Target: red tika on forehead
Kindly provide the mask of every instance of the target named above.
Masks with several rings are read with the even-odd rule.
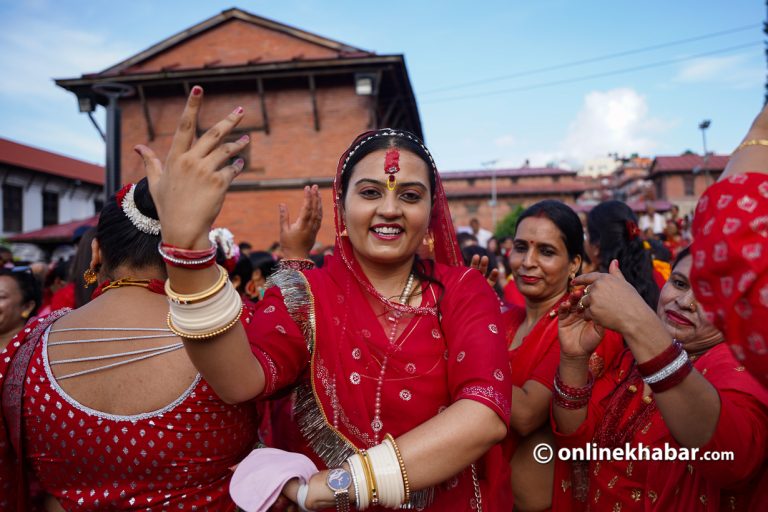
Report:
[[[399,150],[396,148],[392,148],[387,151],[385,158],[384,169],[387,174],[391,175],[398,172],[400,170],[399,163]]]
[[[388,190],[394,190],[396,186],[396,182],[395,173],[400,172],[399,161],[399,150],[396,148],[392,148],[387,151],[385,158],[384,171],[388,175],[387,186]]]

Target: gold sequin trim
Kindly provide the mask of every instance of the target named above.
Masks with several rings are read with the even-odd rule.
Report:
[[[647,494],[649,499],[651,500],[651,503],[655,503],[658,497],[658,495],[655,491],[651,490],[649,490]]]
[[[613,507],[612,511],[615,512],[621,512],[622,508],[621,503],[617,502],[616,502]]]
[[[645,427],[641,430],[642,434],[647,434],[652,424],[652,422],[649,422],[649,423],[645,425]]]
[[[618,480],[618,476],[614,476],[609,482],[608,484],[608,488],[610,489],[614,488],[614,487]]]
[[[567,492],[567,489],[571,487],[571,481],[569,480],[562,480],[561,483],[561,487],[563,491],[563,492]]]
[[[638,502],[641,500],[642,496],[642,490],[636,488],[631,490],[630,496],[633,501]]]
[[[650,396],[644,396],[643,398],[643,402],[647,405],[651,404],[651,403],[653,400],[654,399]]]
[[[707,496],[703,494],[701,495],[700,495],[699,499],[703,505],[707,505]]]
[[[638,389],[637,386],[633,385],[629,385],[627,389],[630,393],[636,393]]]
[[[593,476],[597,476],[600,470],[601,466],[600,462],[596,462],[595,465],[593,472]]]
[[[600,489],[595,490],[594,503],[597,503],[600,497],[601,493],[600,494]]]
[[[633,470],[633,461],[630,461],[627,467],[626,472],[627,476],[632,476]]]

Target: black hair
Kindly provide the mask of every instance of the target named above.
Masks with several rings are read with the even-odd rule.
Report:
[[[12,278],[16,283],[19,288],[22,298],[22,305],[32,301],[35,305],[29,316],[34,316],[41,304],[41,291],[39,283],[29,267],[14,267],[12,268],[0,268],[0,276],[7,276]]]
[[[672,270],[686,257],[690,256],[691,255],[691,251],[690,247],[692,246],[687,246],[680,251],[675,258],[674,261],[671,266]]]
[[[148,234],[135,227],[113,195],[103,208],[100,215],[96,234],[103,257],[103,265],[108,276],[118,267],[125,264],[135,268],[150,267],[156,267],[164,270],[164,263],[158,251],[160,236]],[[152,219],[158,220],[157,211],[149,191],[147,179],[143,178],[136,185],[134,196],[134,201],[139,212]]]
[[[253,270],[260,270],[263,278],[266,279],[273,274],[277,267],[277,263],[271,253],[266,251],[255,251],[250,254],[249,257]]]
[[[44,287],[49,287],[54,284],[55,280],[58,279],[63,282],[68,282],[70,274],[69,270],[70,264],[70,260],[58,260],[47,273],[44,280]]]
[[[84,280],[83,274],[90,266],[92,255],[91,242],[95,238],[97,230],[96,227],[91,227],[81,235],[75,255],[72,259],[71,274],[70,280],[74,283],[75,308],[77,308],[89,302],[97,285],[95,284],[87,285]]]
[[[234,267],[234,269],[229,274],[230,280],[237,276],[240,280],[239,284],[236,289],[237,289],[238,293],[243,294],[245,290],[245,287],[252,278],[253,270],[253,266],[250,259],[247,256],[241,255]]]
[[[659,294],[659,289],[653,277],[653,267],[651,253],[645,249],[642,237],[637,234],[637,217],[628,205],[620,201],[611,200],[601,203],[594,207],[588,214],[588,231],[591,244],[599,246],[599,270],[607,273],[611,260],[617,259],[622,273],[626,279],[638,292],[649,306],[655,310],[658,302]]]
[[[430,194],[433,195],[435,191],[436,181],[435,173],[437,172],[433,162],[420,139],[415,135],[410,132],[403,130],[395,131],[387,130],[385,131],[403,135],[395,135],[387,136],[383,135],[375,136],[370,140],[359,146],[349,157],[341,176],[341,202],[344,202],[353,170],[355,165],[366,156],[378,150],[396,148],[410,152],[419,157],[426,164],[430,185]],[[383,129],[376,133],[384,133]]]
[[[410,152],[419,157],[426,165],[430,187],[430,196],[433,197],[436,187],[436,175],[437,171],[431,158],[422,141],[413,133],[403,130],[392,131],[388,129],[380,130],[368,141],[358,146],[349,156],[341,176],[341,193],[340,202],[344,202],[349,185],[350,179],[356,164],[366,156],[378,150],[396,148]],[[423,260],[416,255],[413,267],[414,275],[420,280],[435,284],[442,290],[437,302],[438,308],[446,287],[434,276],[434,263],[430,260]],[[359,145],[357,138],[352,145]],[[385,132],[390,132],[394,135],[384,135]]]
[[[544,217],[551,221],[559,230],[568,254],[569,260],[573,260],[577,256],[581,256],[583,262],[584,257],[584,234],[582,225],[578,216],[572,208],[560,201],[554,200],[543,200],[532,205],[525,209],[518,218],[515,229],[516,231],[523,220],[530,217]]]

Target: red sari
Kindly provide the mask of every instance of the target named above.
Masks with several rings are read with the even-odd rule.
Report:
[[[704,308],[710,321],[723,332],[736,356],[758,380],[768,387],[768,324],[765,320],[768,313],[768,174],[747,173],[728,177],[709,187],[697,204],[693,225],[694,240],[691,247],[692,256],[691,281],[697,299]]]
[[[322,268],[301,273],[284,269],[271,277],[271,287],[257,306],[260,314],[246,329],[254,351],[265,370],[267,397],[298,384],[293,413],[301,434],[300,443],[294,438],[286,448],[306,454],[321,468],[336,467],[357,451],[377,445],[387,432],[397,437],[429,420],[460,399],[470,399],[491,408],[507,425],[510,411],[511,380],[497,298],[479,272],[462,267],[442,187],[437,175],[430,228],[435,241],[434,260],[416,264],[439,283],[423,281],[420,306],[407,306],[385,299],[373,288],[356,260],[337,208],[336,217],[337,236],[334,256],[327,258]],[[502,459],[500,446],[496,446],[474,465],[411,501],[426,505],[428,510],[469,510],[477,508],[476,495],[481,494],[483,511],[508,510],[512,501],[508,464]],[[334,197],[340,198],[338,172]]]
[[[720,397],[721,410],[715,433],[707,444],[701,447],[699,454],[710,451],[733,451],[734,462],[677,461],[590,461],[585,476],[588,484],[585,501],[573,500],[557,510],[634,511],[700,510],[705,511],[750,510],[750,500],[756,477],[764,468],[766,451],[768,447],[768,393],[735,359],[724,343],[711,349],[694,363],[694,367],[715,387]],[[575,432],[569,435],[560,434],[553,425],[559,446],[582,449],[588,443],[596,443],[598,447],[638,446],[638,442],[648,447],[681,447],[671,435],[651,395],[643,397],[643,382],[635,368],[631,353],[627,350],[605,378],[596,381],[586,420]],[[570,491],[577,482],[570,482],[565,486]]]

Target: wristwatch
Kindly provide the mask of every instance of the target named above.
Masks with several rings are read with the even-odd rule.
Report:
[[[352,478],[350,473],[346,470],[342,468],[334,468],[329,471],[326,482],[328,486],[334,494],[336,505],[336,510],[339,512],[349,512],[350,510],[349,490],[352,483]]]

